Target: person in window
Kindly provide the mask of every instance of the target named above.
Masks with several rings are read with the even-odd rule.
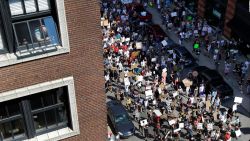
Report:
[[[39,41],[49,40],[48,33],[47,29],[45,25],[41,25],[40,27],[36,28],[34,32],[35,32],[35,36],[37,40],[37,41],[41,42]]]

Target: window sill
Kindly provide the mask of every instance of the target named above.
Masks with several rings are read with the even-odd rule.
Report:
[[[0,54],[0,67],[3,67],[15,64],[26,62],[34,60],[43,58],[52,56],[61,54],[70,52],[69,48],[58,46],[57,46],[53,48],[48,48],[41,50],[43,49],[33,49],[22,51],[17,51],[17,53],[16,54],[12,53]]]
[[[60,140],[73,136],[80,134],[80,132],[78,131],[74,131],[67,127],[65,128],[54,131],[44,134],[37,136],[31,139],[27,139],[23,141],[55,141]]]

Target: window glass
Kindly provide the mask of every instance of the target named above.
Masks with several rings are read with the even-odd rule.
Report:
[[[43,99],[44,107],[49,106],[54,104],[53,100],[53,96],[52,92],[54,91],[48,91],[49,93],[48,93],[44,95],[43,94]],[[51,92],[52,93],[50,93],[50,92]]]
[[[49,8],[48,0],[38,0],[38,3],[39,11],[48,10]]]
[[[19,120],[15,120],[8,122],[7,122],[0,124],[0,133],[2,134],[0,134],[3,139],[12,138],[10,137],[15,138],[18,136],[24,136],[25,131],[24,128],[23,120],[21,119],[17,119]]]
[[[26,22],[22,22],[24,23],[16,23],[14,26],[16,34],[17,40],[16,38],[19,47],[23,47],[30,46],[32,43],[30,36],[28,27]]]
[[[67,118],[66,111],[65,107],[59,107],[56,112],[57,116],[56,114],[57,121],[58,123],[67,122]]]
[[[57,109],[53,109],[51,110],[45,112],[45,113],[47,125],[48,129],[50,125],[51,126],[55,125],[56,127],[57,123],[56,118],[56,112],[55,114],[56,110]]]
[[[20,112],[19,103],[16,101],[10,101],[12,102],[7,105],[9,116],[13,116],[19,114],[20,114]]]
[[[58,45],[59,43],[58,33],[57,30],[56,25],[52,17],[50,16],[48,17],[46,17],[41,20],[42,24],[41,26],[41,30],[43,33],[45,37],[46,43],[49,45]]]
[[[36,12],[36,10],[35,1],[33,0],[26,0],[24,1],[26,13],[29,13]]]
[[[35,129],[37,130],[41,129],[46,128],[46,124],[45,119],[44,112],[36,114],[33,115]]]
[[[3,42],[3,38],[2,33],[3,35],[2,29],[0,26],[0,55],[2,51],[3,53],[5,51]],[[0,25],[1,26],[1,23]]]
[[[2,104],[0,104],[0,120],[6,118],[7,117],[6,106],[5,106]]]
[[[22,6],[21,0],[9,0],[9,4],[10,10],[12,16],[17,15],[24,14],[24,12]]]
[[[40,97],[36,97],[35,95],[30,98],[31,109],[33,110],[38,109],[42,107],[42,99]]]

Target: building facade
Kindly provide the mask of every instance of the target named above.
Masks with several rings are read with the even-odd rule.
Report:
[[[65,140],[98,141],[105,140],[106,136],[106,120],[107,120],[104,88],[102,54],[101,45],[101,31],[99,27],[99,1],[93,0],[74,1],[72,0],[0,0],[0,101],[0,141],[19,140],[35,141],[46,140]]]
[[[235,39],[239,44],[239,48],[242,52],[244,55],[250,54],[250,7],[249,0],[198,0],[198,15],[206,19],[210,25],[220,28],[226,37]]]

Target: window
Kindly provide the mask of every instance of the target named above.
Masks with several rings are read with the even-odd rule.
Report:
[[[19,58],[23,58],[32,56],[53,51],[57,51],[57,46],[61,46],[61,42],[58,29],[59,29],[59,25],[57,11],[56,0],[5,0],[0,2],[0,25],[3,29],[3,32],[0,33],[7,38],[1,40],[4,42],[7,49],[10,53],[14,53]],[[0,51],[2,47],[0,44]]]
[[[21,140],[29,138],[32,138],[41,134],[50,132],[54,130],[60,129],[66,127],[71,127],[69,107],[68,90],[66,86],[62,87],[46,91],[16,99],[5,102],[0,103],[0,140]]]

